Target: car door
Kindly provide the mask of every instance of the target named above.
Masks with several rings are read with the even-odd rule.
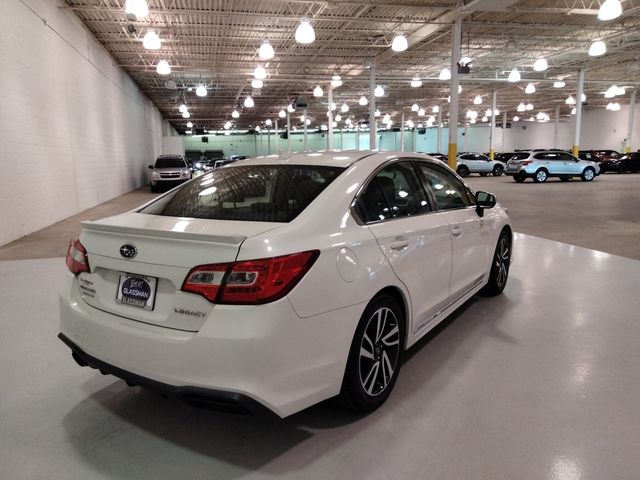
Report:
[[[465,184],[449,171],[436,165],[421,162],[417,164],[426,187],[431,191],[436,203],[438,215],[444,217],[450,226],[450,238],[452,246],[452,269],[450,286],[451,300],[454,301],[482,283],[489,266],[493,248],[488,240],[491,236],[490,226],[476,211],[473,196]]]
[[[414,332],[449,303],[449,287],[452,265],[452,246],[450,238],[450,227],[446,217],[435,212],[411,162],[401,161],[387,165],[377,172],[360,194],[356,205],[360,216],[375,237],[384,256],[391,266],[396,276],[405,286],[410,296],[413,324],[408,326],[409,331]]]
[[[581,161],[579,159],[568,153],[561,152],[559,155],[559,159],[562,165],[562,173],[573,175],[580,175],[584,169],[586,165]],[[592,156],[588,152],[585,156]]]
[[[490,158],[484,155],[474,155],[475,159],[473,160],[477,161],[478,171],[484,173],[488,173],[492,172],[494,163]]]

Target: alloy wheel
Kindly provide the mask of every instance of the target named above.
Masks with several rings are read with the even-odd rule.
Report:
[[[398,321],[393,311],[387,307],[381,307],[372,314],[367,323],[361,342],[359,354],[359,377],[362,388],[369,396],[376,396],[383,393],[391,381],[397,366],[400,354],[400,331]]]
[[[496,283],[501,289],[506,283],[508,275],[508,270],[510,258],[510,249],[509,242],[506,236],[503,236],[500,240],[498,247],[496,250],[494,262],[496,270]]]

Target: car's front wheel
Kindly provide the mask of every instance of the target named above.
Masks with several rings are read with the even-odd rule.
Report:
[[[468,176],[470,172],[468,167],[464,165],[460,165],[457,169],[457,172],[459,176],[464,177]]]
[[[500,176],[503,174],[504,170],[504,168],[500,165],[495,165],[493,169],[492,174],[494,176]]]
[[[361,412],[370,412],[381,406],[391,393],[399,373],[404,333],[404,315],[398,303],[391,295],[383,294],[373,299],[362,314],[352,342],[341,391],[341,397],[349,408]]]
[[[595,176],[595,171],[592,167],[588,167],[586,168],[585,168],[581,175],[581,179],[584,181],[592,181]]]
[[[500,294],[505,288],[508,278],[511,256],[511,237],[507,231],[503,231],[498,240],[494,254],[488,283],[483,288],[480,293],[487,296],[495,296]]]

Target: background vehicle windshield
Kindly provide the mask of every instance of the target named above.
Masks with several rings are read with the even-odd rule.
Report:
[[[181,157],[159,157],[156,161],[155,168],[186,168],[186,165],[184,161]]]
[[[270,165],[226,167],[201,176],[172,193],[163,197],[139,211],[140,213],[169,216],[228,220],[283,222],[289,222],[302,212],[344,169],[337,167],[322,166]]]

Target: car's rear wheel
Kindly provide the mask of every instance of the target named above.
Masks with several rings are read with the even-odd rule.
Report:
[[[500,176],[503,174],[504,170],[504,168],[500,165],[495,165],[493,169],[492,174],[494,176]]]
[[[497,244],[492,261],[489,280],[487,284],[483,288],[480,293],[487,296],[495,296],[501,294],[507,283],[510,265],[511,253],[511,237],[507,231],[503,231],[500,235]]]
[[[486,177],[488,174],[487,172],[482,172],[481,171],[480,176]]]
[[[581,179],[584,181],[592,181],[595,176],[595,171],[592,167],[588,167],[586,168],[585,168],[581,175]]]
[[[521,174],[517,174],[513,176],[514,180],[518,183],[522,183],[526,180],[526,176]]]
[[[389,396],[394,386],[400,369],[402,348],[404,336],[404,315],[398,303],[391,295],[383,294],[373,299],[362,314],[352,342],[341,390],[341,397],[348,407],[359,412],[370,412],[381,406]]]
[[[544,169],[540,169],[535,173],[534,177],[534,181],[537,183],[545,183],[548,177],[548,172]]]
[[[470,172],[468,167],[464,165],[460,165],[457,169],[457,173],[462,177],[464,177],[468,176]]]

